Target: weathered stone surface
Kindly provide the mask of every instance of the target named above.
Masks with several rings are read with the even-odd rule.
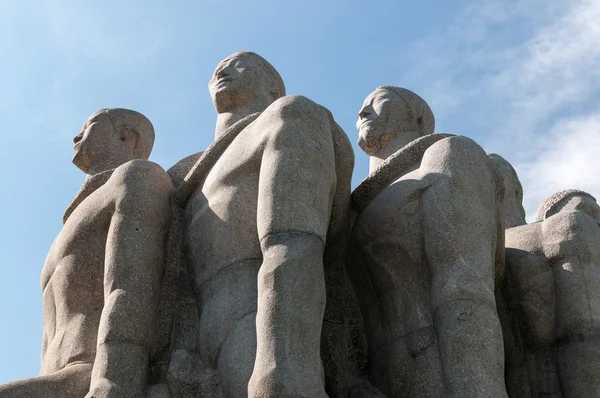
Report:
[[[350,238],[347,268],[360,304],[366,329],[369,352],[369,375],[372,383],[389,397],[480,396],[506,397],[504,384],[502,335],[495,307],[494,286],[496,263],[502,251],[502,237],[499,233],[498,184],[489,159],[479,146],[465,137],[433,135],[434,117],[426,102],[410,91],[395,87],[381,87],[366,98],[357,123],[360,147],[370,156],[370,176],[353,192],[353,204],[358,213]]]
[[[197,397],[204,398],[218,398],[222,396],[219,385],[218,377],[214,369],[207,366],[201,359],[199,354],[193,351],[180,349],[173,351],[171,358],[167,375],[167,379],[171,396],[175,398]]]
[[[509,228],[526,224],[525,217],[525,211],[523,205],[523,189],[517,174],[513,166],[500,155],[492,153],[488,155],[492,162],[492,165],[500,177],[503,188],[501,198],[501,210],[504,227]]]
[[[87,175],[83,186],[65,213],[64,226],[52,246],[42,272],[44,331],[42,346],[42,365],[39,377],[0,386],[0,397],[67,397],[144,396],[146,388],[149,354],[153,339],[154,325],[164,263],[164,245],[170,222],[170,197],[174,189],[168,175],[160,166],[148,161],[154,138],[154,131],[149,120],[139,113],[124,109],[103,109],[92,115],[75,138],[73,162]]]
[[[600,396],[600,336],[596,326],[600,320],[600,207],[592,196],[579,190],[558,191],[540,206],[536,222],[526,226],[522,188],[515,170],[502,156],[486,153],[468,137],[434,133],[435,117],[425,101],[409,90],[388,86],[378,88],[365,99],[357,124],[360,146],[370,157],[370,175],[349,195],[354,156],[347,137],[327,109],[300,95],[286,96],[283,81],[272,65],[254,53],[240,52],[219,63],[208,85],[217,113],[215,139],[209,147],[178,162],[167,172],[147,159],[155,137],[151,123],[139,113],[123,109],[102,109],[91,116],[75,140],[73,162],[87,174],[83,185],[63,215],[64,226],[49,252],[42,276],[45,321],[41,376],[0,385],[0,397],[334,397],[469,397]]]
[[[600,318],[600,302],[598,265],[600,261],[600,207],[591,195],[577,190],[565,190],[552,195],[539,207],[536,223],[506,229],[506,246],[507,276],[503,291],[510,317],[504,329],[511,340],[506,343],[509,354],[507,358],[507,384],[511,397],[563,396],[568,397],[591,397],[600,395],[600,343],[597,325]]]
[[[218,113],[215,142],[191,164],[188,158],[169,170],[175,181],[181,181],[175,196],[183,208],[183,267],[191,271],[199,316],[196,328],[196,351],[201,361],[216,372],[224,397],[263,396],[325,397],[325,383],[320,351],[321,334],[327,295],[340,305],[328,310],[327,318],[349,330],[353,327],[344,321],[345,301],[353,297],[348,287],[343,294],[334,287],[344,275],[340,272],[347,231],[353,154],[347,138],[326,109],[301,96],[285,96],[285,89],[279,74],[265,60],[253,53],[236,53],[219,64],[208,86]],[[326,363],[333,370],[342,358]],[[335,391],[348,390],[348,386],[334,386]],[[326,279],[332,281],[326,292]]]

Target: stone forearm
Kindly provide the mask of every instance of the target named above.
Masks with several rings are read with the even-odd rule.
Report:
[[[249,397],[257,397],[281,395],[293,397],[313,397],[324,396],[320,355],[320,338],[325,301],[325,286],[322,260],[324,243],[315,235],[300,233],[281,233],[265,237],[262,242],[264,260],[258,278],[257,346],[257,354],[254,371],[249,386]],[[305,384],[305,380],[313,380],[311,387]],[[303,380],[296,384],[294,380]]]

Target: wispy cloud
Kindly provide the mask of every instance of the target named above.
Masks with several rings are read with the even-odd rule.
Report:
[[[487,150],[500,153],[514,164],[524,184],[527,214],[533,215],[538,204],[549,194],[558,189],[579,188],[600,196],[600,181],[592,176],[600,173],[600,156],[594,156],[595,149],[600,147],[600,109],[589,105],[598,100],[600,93],[598,78],[600,74],[600,2],[593,0],[569,0],[553,2],[542,2],[538,0],[507,1],[486,0],[468,8],[448,26],[435,32],[414,46],[413,59],[417,66],[410,77],[424,82],[424,94],[440,120],[450,121],[453,126],[461,126],[461,118],[471,131],[454,131],[472,136]]]

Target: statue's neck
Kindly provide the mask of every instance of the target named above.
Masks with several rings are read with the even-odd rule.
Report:
[[[369,174],[370,173],[374,172],[386,159],[411,142],[421,137],[420,133],[416,132],[402,132],[404,133],[399,133],[392,139],[384,143],[378,152],[370,156]]]
[[[86,176],[86,181],[92,178],[96,175],[104,172],[109,170],[113,170],[125,163],[134,159],[135,158],[131,154],[127,154],[121,157],[117,156],[112,156],[111,158],[107,159],[100,160],[91,165],[87,171]]]
[[[82,202],[85,199],[108,181],[115,169],[108,169],[93,175],[87,174],[83,184],[80,189],[71,202],[67,208],[63,216],[63,224],[71,214]]]
[[[252,114],[263,111],[267,108],[269,104],[258,103],[256,102],[250,104],[238,107],[230,111],[223,112],[218,114],[215,132],[215,140],[219,138],[228,128],[242,119]]]

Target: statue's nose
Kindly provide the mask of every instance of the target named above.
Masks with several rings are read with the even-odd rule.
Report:
[[[228,70],[228,68],[223,68],[218,72],[217,77],[219,79],[229,76],[230,74]]]
[[[359,114],[359,118],[362,119],[367,118],[370,114],[371,116],[371,112],[365,109],[362,109]]]

